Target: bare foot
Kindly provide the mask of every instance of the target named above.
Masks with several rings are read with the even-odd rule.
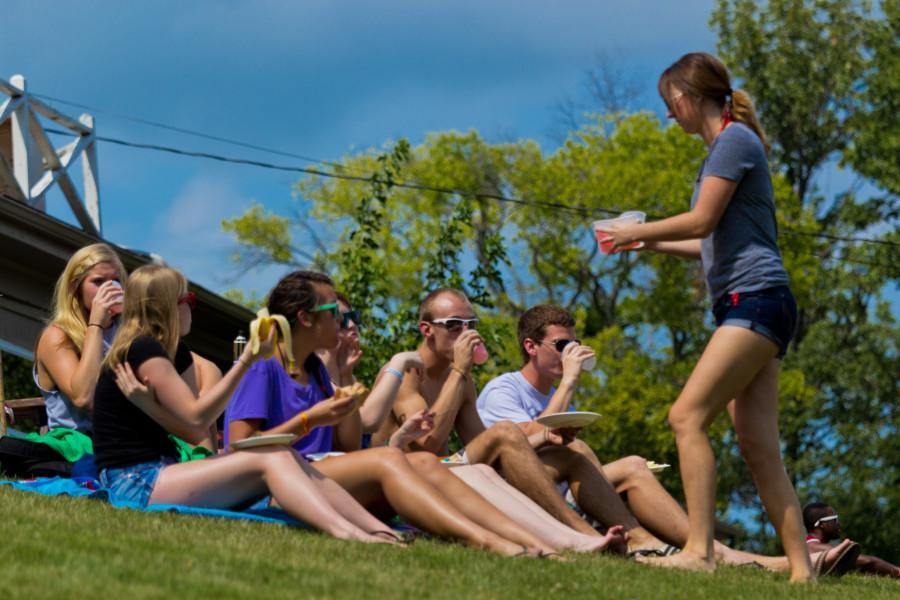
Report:
[[[636,528],[628,532],[627,537],[627,552],[633,552],[643,550],[654,550],[666,547],[665,543],[641,528]]]
[[[379,544],[398,545],[397,541],[381,535],[379,531],[371,534],[365,532],[360,535],[353,537],[354,540],[369,544]]]
[[[408,543],[398,534],[391,530],[377,530],[370,533],[371,536],[379,539],[383,543],[391,544],[402,547],[407,547]]]
[[[634,559],[640,563],[658,567],[679,569],[692,571],[709,572],[715,571],[716,565],[715,560],[708,560],[702,556],[684,551],[665,557],[644,557],[638,556]]]

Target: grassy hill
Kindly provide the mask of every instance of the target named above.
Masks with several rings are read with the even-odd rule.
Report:
[[[340,542],[315,533],[282,526],[123,510],[85,499],[51,498],[0,487],[0,528],[3,552],[0,558],[0,598],[273,598],[551,598],[744,598],[874,599],[900,598],[900,582],[855,576],[827,580],[816,586],[790,586],[785,577],[747,568],[722,568],[714,575],[662,571],[606,556],[575,556],[569,564],[522,558],[506,559],[443,542],[419,541],[405,549]]]

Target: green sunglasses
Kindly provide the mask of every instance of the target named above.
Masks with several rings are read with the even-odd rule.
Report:
[[[321,305],[309,310],[309,312],[313,312],[330,311],[332,315],[336,320],[340,320],[342,317],[340,309],[337,303],[331,303],[327,304]]]

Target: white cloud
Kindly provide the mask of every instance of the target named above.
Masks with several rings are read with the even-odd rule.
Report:
[[[241,193],[231,180],[206,173],[192,177],[175,196],[167,208],[157,216],[146,239],[153,240],[153,247],[141,249],[161,255],[172,266],[179,269],[191,280],[214,291],[220,292],[231,287],[240,287],[259,290],[263,293],[274,283],[276,275],[267,270],[259,270],[241,277],[237,281],[231,282],[237,271],[230,258],[236,247],[232,236],[222,231],[221,220],[240,214],[251,201],[250,197]]]

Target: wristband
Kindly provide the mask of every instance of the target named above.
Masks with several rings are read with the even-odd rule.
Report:
[[[389,366],[385,366],[383,370],[385,372],[395,376],[401,381],[403,380],[404,376],[401,371]]]
[[[308,411],[303,411],[300,415],[301,424],[302,424],[304,436],[310,432],[310,428],[308,416]]]
[[[239,358],[236,362],[242,365],[247,369],[251,368],[250,367],[250,364]]]
[[[101,324],[95,323],[88,323],[87,327],[97,327],[101,329],[103,329],[103,327]]]
[[[467,379],[467,375],[465,371],[459,367],[454,363],[450,363],[450,369],[458,373],[463,379]]]

